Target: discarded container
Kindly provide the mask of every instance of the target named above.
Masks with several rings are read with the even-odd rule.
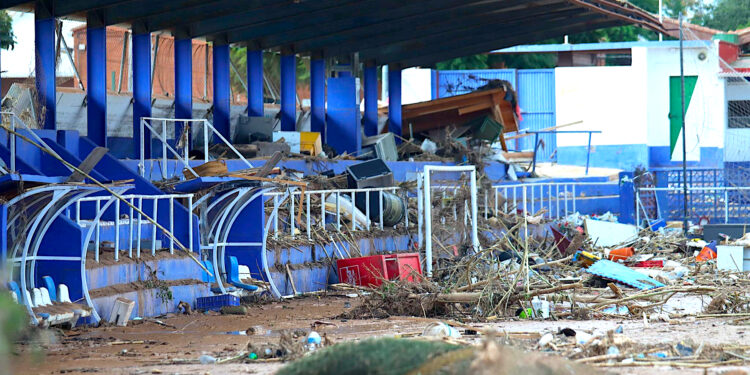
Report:
[[[611,250],[608,255],[608,258],[613,261],[624,260],[634,255],[634,248],[632,247],[624,247],[626,248],[622,248]]]
[[[392,171],[384,161],[380,159],[374,159],[353,165],[347,166],[347,180],[349,189],[377,187],[385,187],[394,185],[394,180]]]
[[[215,357],[208,355],[201,355],[199,358],[199,362],[202,364],[211,364],[216,363],[217,359]]]
[[[323,151],[322,146],[321,137],[319,132],[300,132],[300,153],[308,154],[314,156],[320,155]]]
[[[373,192],[356,194],[355,206],[362,212],[367,212],[367,195],[369,195],[369,219],[373,222],[379,224],[380,216],[380,198],[382,193],[383,221],[383,226],[394,226],[399,223],[404,219],[406,212],[406,206],[403,200],[396,195],[388,192],[378,192]]]
[[[549,301],[540,299],[538,297],[534,297],[531,302],[533,310],[533,316],[536,318],[540,318],[545,319],[549,318],[550,312],[550,306]]]
[[[239,297],[233,295],[227,294],[222,295],[205,297],[201,297],[197,298],[196,309],[201,310],[212,310],[216,311],[220,310],[224,306],[240,306],[240,301]]]
[[[696,257],[696,261],[701,262],[706,261],[717,258],[717,252],[716,241],[710,241],[712,242],[702,248],[700,252]]]
[[[460,332],[454,327],[442,322],[435,322],[428,325],[424,330],[421,336],[436,337],[443,337],[460,338],[461,336]]]
[[[321,342],[321,336],[315,331],[311,331],[307,336],[306,341],[308,344],[312,344],[319,345]]]
[[[419,277],[415,277],[412,272],[422,275],[420,259],[418,253],[401,253],[397,254],[380,255],[343,259],[338,259],[337,264],[338,274],[340,282],[345,283],[362,286],[376,287],[382,285],[382,279],[391,280],[406,280],[412,282],[418,281]]]
[[[664,266],[664,261],[662,260],[648,260],[646,261],[642,261],[638,262],[633,265],[634,267],[643,268],[663,268]]]

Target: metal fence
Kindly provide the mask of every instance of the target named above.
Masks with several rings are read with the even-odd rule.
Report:
[[[502,206],[502,211],[508,213],[523,213],[524,215],[533,214],[543,209],[546,210],[545,216],[550,219],[558,219],[576,212],[578,202],[583,199],[589,200],[596,199],[611,198],[611,195],[597,196],[585,196],[580,195],[586,187],[618,186],[616,182],[546,182],[542,183],[512,184],[492,186],[491,194],[484,196],[484,214],[486,218],[491,210],[499,211]]]
[[[280,201],[286,192],[278,191],[264,193],[269,199],[272,209],[276,211],[284,204],[288,209],[288,221],[274,214],[272,229],[274,238],[278,238],[280,233],[287,233],[295,238],[297,229],[306,233],[307,238],[312,239],[313,226],[319,226],[321,230],[325,231],[327,215],[333,215],[332,224],[340,231],[344,225],[345,220],[350,220],[350,230],[356,230],[358,222],[361,230],[369,230],[373,227],[385,230],[383,214],[383,192],[395,193],[407,202],[406,191],[399,192],[400,187],[393,187],[353,189],[339,189],[304,191],[299,190],[291,191],[288,200]],[[378,195],[378,219],[373,223],[370,219],[370,200],[373,193]],[[356,205],[356,198],[365,196],[365,218],[357,217],[358,209],[353,209]],[[304,220],[300,223],[304,226],[298,229],[296,218],[300,216],[304,212]],[[311,200],[313,196],[320,196],[319,206],[315,207]],[[405,212],[406,225],[409,225],[408,208]],[[344,212],[342,212],[342,206],[346,206]],[[279,224],[283,221],[284,225]]]
[[[100,237],[102,226],[113,226],[114,232],[114,260],[119,262],[120,248],[120,227],[127,227],[128,238],[126,243],[127,257],[138,260],[141,256],[143,222],[150,223],[152,230],[151,255],[155,255],[157,250],[157,238],[158,228],[156,224],[148,221],[138,212],[131,207],[126,207],[126,215],[121,215],[121,200],[113,196],[91,196],[81,198],[75,202],[75,217],[69,212],[69,218],[74,219],[77,224],[85,228],[93,229],[93,239],[89,238],[89,243],[93,241],[94,247],[94,260],[98,263],[100,259],[100,250],[101,244]],[[150,206],[152,210],[152,218],[156,221],[159,213],[158,209],[160,201],[169,201],[169,212],[168,217],[169,223],[166,227],[170,233],[174,233],[175,226],[174,207],[174,199],[187,199],[190,207],[193,198],[193,194],[177,194],[155,195],[130,194],[121,197],[142,211]],[[193,215],[187,214],[188,238],[187,248],[192,251],[193,237]],[[81,219],[81,208],[88,204],[93,206],[94,217],[90,219]],[[114,210],[114,221],[105,221],[101,219],[107,210]],[[174,239],[169,237],[169,252],[173,255],[175,246]],[[184,223],[177,223],[178,226]]]
[[[750,215],[750,187],[701,187],[689,186],[688,191],[688,219],[698,221],[703,218],[713,221],[721,221],[725,223],[744,222]],[[684,192],[681,186],[640,188],[636,191],[636,218],[637,222],[648,211],[641,206],[642,195],[654,194],[657,200],[657,204],[663,204],[658,211],[658,217],[644,217],[649,220],[662,218],[668,220],[682,219],[684,215]],[[666,200],[662,198],[666,196]]]
[[[143,117],[140,122],[140,131],[143,136],[145,129],[149,130],[149,137],[140,136],[140,156],[139,171],[141,176],[145,178],[146,141],[150,144],[152,135],[161,143],[161,159],[160,168],[162,179],[170,178],[167,168],[167,161],[170,155],[175,159],[180,161],[184,168],[189,170],[195,176],[199,175],[189,165],[191,146],[191,135],[202,135],[202,144],[203,162],[209,162],[209,146],[214,136],[220,141],[250,168],[252,168],[252,164],[244,158],[240,152],[205,119],[178,119]],[[177,123],[184,123],[183,134],[175,134]],[[170,144],[168,135],[172,133],[173,144]],[[157,126],[161,131],[156,131]],[[182,153],[177,151],[182,148]],[[194,142],[199,141],[193,138]],[[192,128],[200,128],[196,130]]]
[[[684,202],[687,197],[688,209],[688,220],[698,222],[702,217],[710,221],[731,223],[747,221],[747,217],[750,212],[750,192],[745,191],[750,184],[750,174],[748,169],[744,167],[727,163],[725,168],[710,168],[688,169],[686,176],[681,169],[665,169],[653,171],[640,176],[636,180],[636,199],[637,217],[649,219],[682,220],[684,215]],[[683,191],[683,176],[687,179],[688,192],[686,198]]]

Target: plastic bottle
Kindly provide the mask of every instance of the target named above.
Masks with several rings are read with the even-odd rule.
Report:
[[[211,364],[216,363],[216,358],[212,356],[208,355],[201,355],[199,358],[199,362],[202,364]]]

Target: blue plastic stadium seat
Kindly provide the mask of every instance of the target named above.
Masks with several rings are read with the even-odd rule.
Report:
[[[250,285],[242,283],[239,279],[239,268],[237,258],[233,256],[229,256],[230,264],[230,268],[228,277],[229,279],[229,283],[239,288],[250,291],[255,291],[259,288],[254,285]]]

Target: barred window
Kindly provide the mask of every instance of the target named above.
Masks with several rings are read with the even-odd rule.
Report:
[[[728,101],[728,128],[750,128],[750,100],[737,100],[733,101]]]

